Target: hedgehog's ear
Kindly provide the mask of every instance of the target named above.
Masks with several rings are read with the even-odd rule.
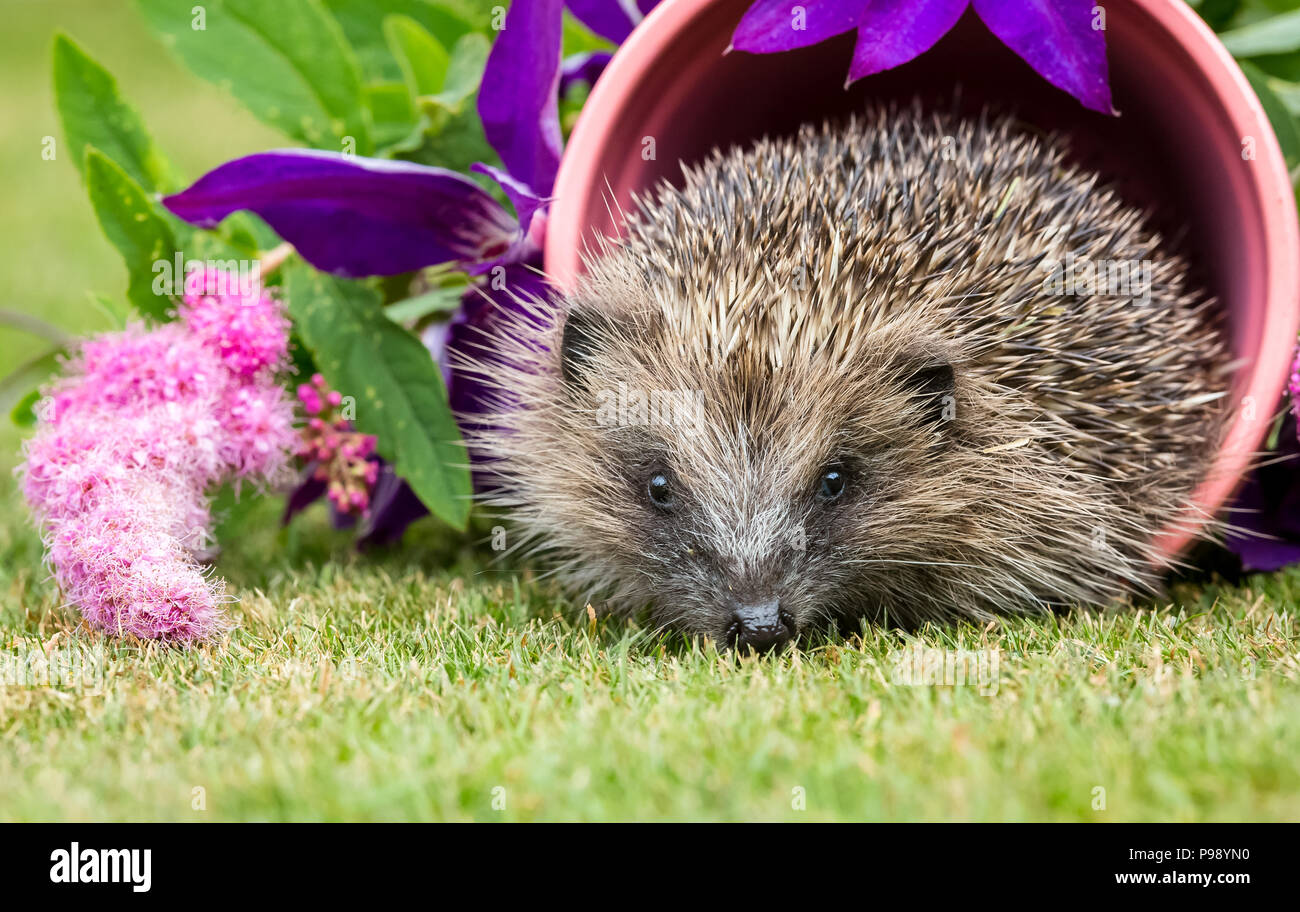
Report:
[[[956,375],[952,362],[943,355],[928,351],[907,353],[899,366],[899,373],[904,387],[916,401],[924,423],[937,425],[951,420],[955,414]]]
[[[610,322],[605,315],[586,309],[574,308],[568,312],[562,333],[560,349],[560,370],[564,382],[571,387],[580,386],[590,370],[590,364],[599,347],[599,339],[609,334]]]

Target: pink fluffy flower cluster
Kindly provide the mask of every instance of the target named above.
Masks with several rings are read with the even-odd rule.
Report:
[[[206,637],[224,628],[224,583],[205,572],[199,560],[210,542],[210,490],[227,479],[277,485],[285,479],[297,440],[292,402],[274,377],[286,365],[289,325],[278,302],[260,287],[241,287],[231,274],[211,269],[188,275],[178,321],[150,329],[140,325],[87,340],[69,360],[65,376],[45,392],[37,434],[26,444],[22,476],[25,496],[44,533],[48,560],[64,593],[92,625],[114,633],[185,642]]]

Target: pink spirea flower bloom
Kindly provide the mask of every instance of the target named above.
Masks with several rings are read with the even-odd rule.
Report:
[[[140,325],[87,340],[67,361],[65,375],[46,391],[37,433],[26,445],[22,474],[24,494],[45,536],[48,560],[64,593],[92,625],[113,633],[185,642],[207,637],[224,628],[224,584],[207,573],[198,560],[211,541],[210,490],[227,479],[273,486],[287,479],[297,439],[292,402],[274,378],[286,364],[289,325],[279,304],[260,287],[242,287],[228,274],[210,270],[190,276],[178,321],[150,329]]]
[[[181,316],[190,329],[218,354],[229,369],[242,376],[251,377],[282,363],[287,355],[289,322],[279,307],[265,306],[266,296],[261,288],[221,270],[208,269],[187,275]]]

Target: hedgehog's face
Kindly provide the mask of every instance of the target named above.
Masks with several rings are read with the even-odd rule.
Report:
[[[554,513],[547,537],[575,556],[571,572],[595,585],[613,583],[624,603],[649,603],[658,622],[732,646],[761,651],[784,645],[802,632],[840,616],[869,614],[878,609],[896,564],[907,560],[892,539],[903,521],[889,507],[931,484],[935,450],[944,446],[943,420],[954,393],[954,373],[949,360],[913,344],[853,376],[830,377],[824,364],[786,365],[781,371],[742,356],[714,368],[676,350],[656,325],[577,312],[568,319],[559,353],[561,397],[556,413],[567,424],[552,443],[569,451],[547,470],[569,514]]]

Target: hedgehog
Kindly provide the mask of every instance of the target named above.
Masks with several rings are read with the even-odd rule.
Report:
[[[492,412],[468,438],[488,482],[487,496],[575,594],[611,611],[648,611],[656,624],[744,651],[765,652],[837,623],[917,626],[1114,603],[1162,585],[1155,533],[1183,521],[1200,529],[1207,517],[1189,514],[1190,492],[1206,472],[1225,426],[1226,353],[1213,301],[1136,209],[1090,171],[1068,163],[1065,144],[987,112],[973,119],[921,111],[888,107],[713,155],[631,204],[622,237],[595,244],[573,289],[546,300],[516,300],[497,328],[490,359],[466,357],[463,367],[494,388]]]

